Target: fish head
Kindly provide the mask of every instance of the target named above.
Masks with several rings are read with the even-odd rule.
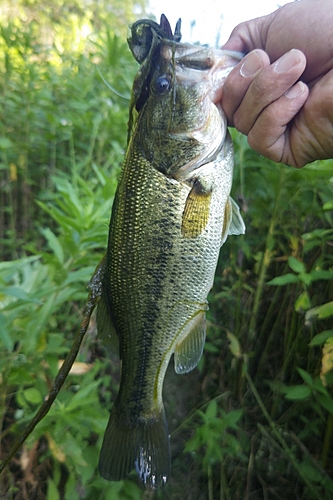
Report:
[[[140,148],[142,155],[157,169],[166,175],[179,179],[185,178],[195,169],[208,162],[216,153],[223,142],[226,132],[226,118],[219,104],[223,82],[231,70],[238,62],[241,56],[237,53],[227,52],[203,46],[181,43],[172,37],[150,25],[150,35],[144,39],[145,53],[146,57],[140,69],[140,96],[137,92],[136,109],[139,115],[135,132],[135,139]]]

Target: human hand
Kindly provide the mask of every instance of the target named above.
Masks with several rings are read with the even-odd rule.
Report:
[[[222,106],[227,116],[229,125],[233,125],[240,131],[248,136],[249,145],[259,153],[277,162],[281,162],[296,167],[301,167],[315,159],[333,158],[333,39],[332,34],[333,12],[331,0],[302,0],[288,4],[269,15],[243,23],[235,28],[223,49],[250,52],[232,71],[224,83],[222,94]]]

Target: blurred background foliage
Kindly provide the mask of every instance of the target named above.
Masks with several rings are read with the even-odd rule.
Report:
[[[119,361],[106,359],[96,335],[94,317],[73,370],[50,411],[2,475],[0,485],[0,496],[6,500],[159,499],[257,500],[262,499],[332,500],[333,366],[333,189],[333,161],[317,162],[299,171],[272,163],[248,149],[246,139],[233,131],[236,164],[233,195],[239,204],[247,227],[246,236],[230,237],[222,249],[213,289],[209,295],[208,332],[204,355],[197,369],[188,375],[176,376],[171,365],[166,377],[164,395],[172,445],[172,474],[166,487],[156,492],[145,492],[136,477],[116,483],[104,481],[97,472],[98,456],[109,410],[117,392],[119,380]],[[86,286],[106,247],[110,211],[125,147],[128,101],[116,93],[129,97],[136,66],[126,44],[127,26],[137,18],[144,16],[144,4],[130,0],[66,1],[17,0],[0,3],[0,384],[1,459],[5,458],[11,446],[44,399],[76,333],[87,294]]]

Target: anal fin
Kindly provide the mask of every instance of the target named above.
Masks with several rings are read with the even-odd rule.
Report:
[[[174,354],[174,364],[176,373],[179,374],[187,373],[196,367],[201,357],[203,352],[206,334],[206,324],[205,311],[201,311],[192,318],[187,326],[189,332],[176,346]]]

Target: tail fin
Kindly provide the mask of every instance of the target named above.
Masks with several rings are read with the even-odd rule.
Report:
[[[110,416],[107,428],[105,433],[99,461],[99,470],[102,477],[111,481],[118,481],[122,479],[135,468],[138,474],[145,485],[155,488],[165,483],[170,473],[170,448],[168,432],[164,411],[148,419],[140,417],[133,423],[126,422],[124,416],[118,413],[116,407],[113,407]]]

